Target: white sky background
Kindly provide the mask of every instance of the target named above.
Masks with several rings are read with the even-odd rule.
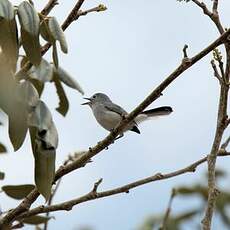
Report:
[[[109,95],[114,102],[119,104],[130,111],[137,105],[170,73],[180,64],[182,56],[182,49],[185,43],[189,45],[188,54],[194,55],[219,36],[217,31],[209,19],[192,3],[180,3],[175,0],[160,1],[148,0],[143,1],[133,0],[118,1],[104,0],[103,2],[86,0],[83,9],[87,9],[96,6],[100,3],[104,3],[108,8],[107,12],[95,13],[82,17],[68,28],[66,35],[69,46],[69,53],[65,55],[60,54],[60,65],[76,78],[86,92],[86,96],[90,96],[96,92],[103,92]],[[212,70],[210,64],[211,54],[187,71],[164,91],[164,95],[149,107],[168,105],[172,106],[174,110],[173,114],[167,117],[146,123],[140,127],[141,135],[133,133],[126,133],[125,137],[95,157],[93,162],[86,167],[70,174],[65,176],[55,199],[55,203],[75,198],[89,191],[95,181],[102,177],[103,182],[99,189],[110,189],[159,172],[166,173],[183,167],[199,159],[209,152],[214,135],[216,121],[218,97],[218,82],[212,75]],[[148,214],[158,214],[165,210],[170,194],[171,188],[181,185],[189,185],[196,181],[201,180],[206,167],[202,166],[194,173],[146,185],[133,190],[128,194],[123,194],[82,204],[76,207],[70,212],[62,212],[54,213],[56,220],[50,220],[50,229],[78,229],[79,226],[86,225],[92,226],[97,230],[130,230],[136,228]],[[59,147],[57,151],[57,167],[61,164],[68,154],[78,150],[84,150],[94,145],[108,134],[96,122],[89,108],[80,105],[83,101],[79,93],[65,86],[70,102],[70,110],[65,119],[54,110],[58,102],[54,87],[49,85],[46,89],[43,99],[50,107],[59,132]],[[29,142],[28,137],[26,142],[18,152],[12,152],[12,147],[8,148],[10,153],[1,157],[0,169],[6,173],[6,179],[0,184],[12,184],[33,183],[33,158],[31,150],[28,150]],[[61,23],[76,1],[60,1],[51,14],[57,17]],[[227,28],[230,24],[229,12],[230,6],[230,1],[220,1],[221,18]],[[175,200],[173,212],[182,211],[196,201]],[[1,209],[11,208],[15,206],[16,202],[1,195]],[[217,165],[228,170],[230,159],[219,159]],[[40,10],[46,1],[35,1],[36,8]],[[46,57],[50,59],[50,52]],[[40,204],[45,201],[39,199]],[[229,186],[229,181],[224,184]],[[21,1],[12,1],[16,3]]]

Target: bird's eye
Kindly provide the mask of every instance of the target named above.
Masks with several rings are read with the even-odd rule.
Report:
[[[93,97],[95,100],[96,96],[96,95],[94,95]]]

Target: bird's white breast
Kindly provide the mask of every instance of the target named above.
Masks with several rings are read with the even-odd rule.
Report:
[[[117,113],[104,108],[104,105],[100,104],[96,104],[98,105],[94,105],[92,106],[97,106],[97,108],[92,108],[93,112],[94,115],[99,124],[104,128],[109,131],[110,131],[118,126],[121,121],[121,116]]]

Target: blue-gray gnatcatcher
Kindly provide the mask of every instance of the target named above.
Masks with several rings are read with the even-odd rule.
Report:
[[[123,108],[116,104],[114,104],[108,96],[102,93],[97,93],[92,96],[93,97],[87,98],[83,98],[88,100],[88,102],[81,104],[84,105],[89,105],[92,110],[95,117],[98,123],[104,128],[109,131],[111,131],[119,125],[124,116],[128,114]],[[125,131],[129,130],[137,133],[140,134],[140,132],[137,126],[137,124],[154,117],[166,115],[170,114],[173,111],[171,107],[167,106],[163,106],[161,107],[160,107],[144,111],[136,117],[134,121],[130,122],[130,124],[126,127]]]

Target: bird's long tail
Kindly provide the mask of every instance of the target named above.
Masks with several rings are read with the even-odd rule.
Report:
[[[148,110],[147,110],[138,115],[135,120],[138,124],[142,122],[147,120],[156,118],[160,116],[163,116],[168,115],[172,112],[173,112],[172,108],[169,106],[163,106],[161,107],[156,108]]]

